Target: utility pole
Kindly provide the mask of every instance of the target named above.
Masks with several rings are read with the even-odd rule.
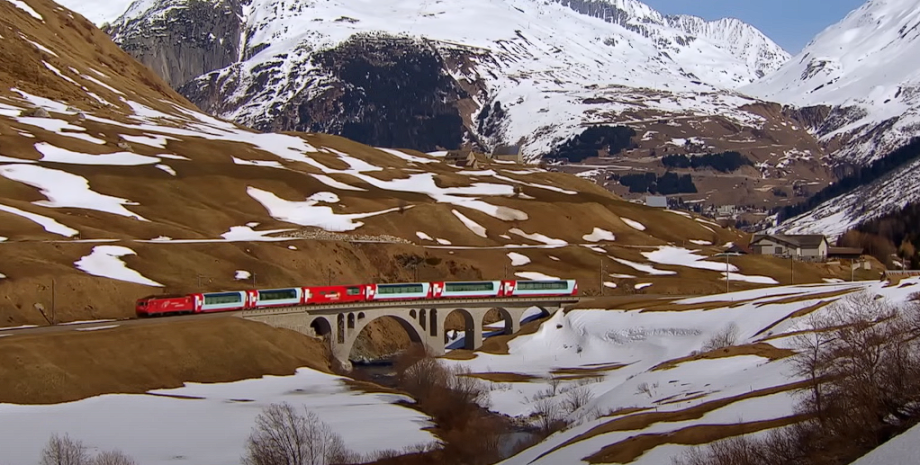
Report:
[[[599,272],[599,287],[600,293],[598,293],[602,296],[605,295],[604,274],[604,263],[603,259],[600,259]]]
[[[791,278],[791,284],[795,285],[794,265],[795,261],[795,257],[793,256],[790,262]]]
[[[255,289],[256,289],[256,273],[253,272],[251,275],[252,281],[252,288]]]
[[[51,284],[51,316],[52,324],[55,324],[56,320],[55,305],[55,281],[52,277]]]

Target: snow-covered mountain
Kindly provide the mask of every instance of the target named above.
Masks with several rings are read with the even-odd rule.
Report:
[[[916,64],[920,58],[920,3],[916,0],[870,0],[847,16],[840,22],[824,30],[795,57],[774,73],[740,90],[752,96],[802,107],[824,105],[832,107],[830,115],[816,131],[827,142],[839,141],[841,148],[835,153],[838,159],[859,164],[871,162],[920,132],[920,69]]]
[[[756,125],[762,118],[737,108],[753,101],[730,92],[778,68],[790,56],[755,28],[737,20],[706,21],[691,16],[665,16],[636,0],[583,1],[513,0],[425,1],[311,0],[138,0],[108,29],[115,41],[205,110],[259,129],[320,131],[342,134],[363,142],[428,149],[474,143],[486,148],[522,142],[525,155],[539,156],[589,122],[625,121],[664,115],[728,115],[743,125]],[[647,88],[656,92],[650,99],[643,95]],[[406,126],[419,126],[400,136]],[[82,2],[74,9],[91,8]]]

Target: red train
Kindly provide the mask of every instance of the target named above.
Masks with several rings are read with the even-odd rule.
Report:
[[[425,300],[457,298],[521,297],[534,296],[577,296],[577,283],[573,280],[497,280],[492,281],[458,282],[431,282],[337,286],[298,287],[281,289],[259,290],[250,290],[182,295],[155,295],[136,300],[136,314],[141,317],[218,312],[300,305],[377,301],[408,300]]]

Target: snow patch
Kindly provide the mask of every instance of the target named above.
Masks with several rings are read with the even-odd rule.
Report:
[[[90,254],[75,262],[77,268],[91,275],[156,287],[163,287],[163,285],[145,277],[136,271],[131,269],[122,261],[120,257],[137,254],[129,248],[121,246],[95,246]]]
[[[615,236],[612,232],[599,228],[595,227],[591,233],[583,236],[583,239],[589,242],[611,241],[615,241]]]
[[[507,255],[511,261],[511,266],[521,266],[529,264],[531,261],[531,259],[525,255],[514,252],[509,252]]]
[[[646,227],[642,224],[636,221],[627,218],[621,217],[620,219],[629,226],[640,231],[645,231]]]
[[[483,238],[487,238],[486,230],[487,229],[467,217],[456,210],[452,210],[452,213],[471,231],[478,236]]]

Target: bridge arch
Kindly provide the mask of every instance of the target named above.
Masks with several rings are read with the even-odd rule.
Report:
[[[355,343],[365,328],[371,323],[382,318],[390,317],[400,325],[407,334],[411,342],[417,344],[419,343],[430,349],[429,340],[425,331],[414,318],[410,317],[409,312],[392,311],[394,312],[382,312],[378,314],[374,314],[368,313],[366,318],[360,318],[355,321],[354,328],[349,328],[347,332],[347,336],[342,344],[337,345],[334,350],[336,355],[339,360],[344,361],[348,360]]]
[[[333,329],[331,324],[327,318],[322,316],[316,316],[310,323],[310,327],[313,331],[316,336],[324,340],[328,340],[333,334]]]
[[[443,311],[442,325],[441,325],[444,336],[443,344],[450,343],[448,332],[448,327],[447,323],[451,316],[458,313],[461,317],[462,322],[461,326],[464,332],[464,348],[468,350],[474,350],[480,347],[482,342],[482,323],[481,318],[475,318],[469,310],[462,308],[458,308],[448,311]]]

